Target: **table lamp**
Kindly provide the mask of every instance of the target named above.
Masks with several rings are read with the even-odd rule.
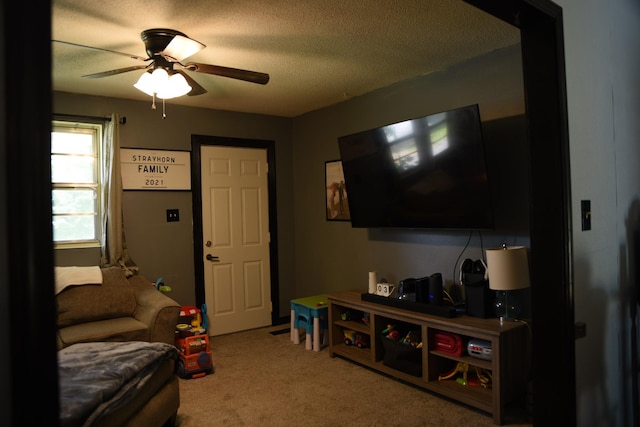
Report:
[[[503,243],[502,248],[488,249],[486,250],[489,287],[497,292],[496,305],[496,311],[501,322],[504,320],[517,320],[517,316],[521,313],[522,308],[519,301],[511,292],[515,290],[528,288],[530,285],[527,251],[525,247],[521,246],[508,247]]]

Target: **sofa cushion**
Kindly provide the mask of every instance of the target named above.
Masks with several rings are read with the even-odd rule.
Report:
[[[112,342],[137,341],[149,341],[149,332],[147,326],[143,323],[131,317],[123,317],[114,319],[102,320],[69,326],[58,330],[58,337],[62,347],[67,347],[73,344],[87,342],[107,341]]]
[[[64,327],[86,322],[123,317],[132,317],[136,308],[136,301],[134,291],[126,278],[123,270],[118,267],[101,268],[104,283],[95,285],[91,284],[69,287],[64,290],[56,297],[58,316],[58,327]]]

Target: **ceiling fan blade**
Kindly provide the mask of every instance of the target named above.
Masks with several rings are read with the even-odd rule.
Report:
[[[111,76],[137,70],[146,69],[150,66],[148,65],[136,65],[138,66],[133,66],[117,69],[97,73],[85,75],[81,77],[88,78],[99,78]]]
[[[173,62],[178,62],[193,55],[207,46],[197,41],[178,34],[174,36],[162,52],[161,55]]]
[[[176,70],[176,72],[181,74],[192,88],[192,89],[188,94],[188,96],[193,96],[200,95],[208,92],[199,84],[186,73],[185,72],[180,70]]]
[[[264,85],[268,83],[269,79],[269,75],[264,73],[213,65],[190,62],[184,65],[185,68],[191,71],[204,73],[226,77]]]
[[[146,61],[150,59],[150,58],[143,57],[136,55],[121,52],[108,49],[89,46],[75,43],[57,40],[52,40],[52,42],[83,48],[88,49],[107,52],[119,55],[128,57],[135,60]]]

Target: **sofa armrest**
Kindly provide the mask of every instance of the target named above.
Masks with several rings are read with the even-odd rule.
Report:
[[[159,291],[143,276],[136,275],[128,279],[131,285],[134,289],[137,305],[134,317],[148,326],[150,337],[150,341],[164,342],[173,345],[175,327],[178,322],[181,308],[179,304]]]

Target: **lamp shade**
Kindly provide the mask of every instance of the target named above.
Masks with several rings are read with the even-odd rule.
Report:
[[[162,99],[168,99],[182,96],[190,92],[192,88],[181,74],[177,73],[170,74],[165,70],[161,68],[156,68],[152,73],[148,71],[143,73],[139,79],[133,86],[151,96],[156,96]]]
[[[178,97],[185,95],[190,92],[192,88],[187,82],[185,78],[179,73],[176,73],[169,76],[164,87],[158,90],[157,94],[158,98],[164,99],[168,99]]]
[[[486,250],[489,287],[494,290],[507,291],[526,288],[530,286],[527,252],[526,248],[522,246],[507,247],[491,249]]]
[[[134,85],[134,87],[150,96],[154,96],[154,89],[153,80],[151,72],[144,72],[137,81]]]

